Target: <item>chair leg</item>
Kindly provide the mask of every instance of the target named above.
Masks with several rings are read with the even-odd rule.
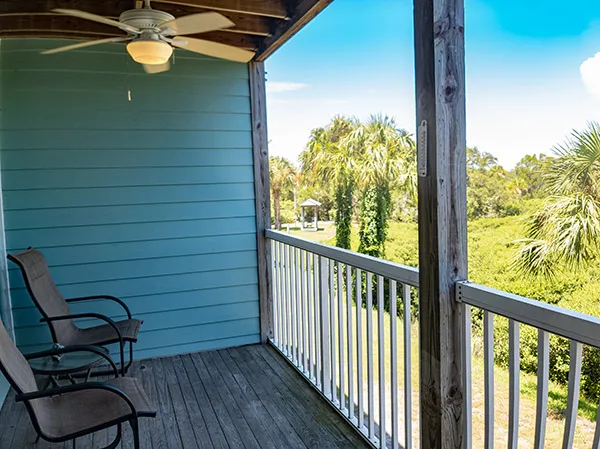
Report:
[[[125,376],[132,364],[133,360],[133,342],[129,341],[129,360],[125,365],[125,344],[128,342],[123,342],[123,346],[120,347],[120,365],[117,366],[118,374]],[[73,377],[78,378],[82,377],[87,379],[94,378],[102,376],[109,376],[114,375],[114,371],[110,370],[111,369],[105,370],[97,369],[99,370],[92,370],[88,373],[78,373],[73,375]]]
[[[117,424],[117,434],[113,442],[105,448],[103,449],[116,449],[120,442],[122,437],[122,428],[121,424]]]
[[[134,443],[133,448],[136,449],[140,449],[140,441],[139,428],[138,419],[136,418],[130,421],[131,428],[133,433]]]
[[[125,376],[131,366],[133,362],[133,342],[129,340],[129,359],[126,365],[125,362],[124,347],[125,346],[121,347],[121,372],[122,376]],[[123,345],[127,344],[123,341]]]
[[[124,348],[122,351],[122,359],[121,364],[122,362],[121,368],[122,376],[125,376],[131,366],[133,362],[133,342],[129,340],[129,359],[126,365],[124,362]]]
[[[120,346],[120,356],[121,370],[121,374],[124,378],[126,372],[125,365],[125,361],[124,348],[125,342],[121,342],[123,343]]]

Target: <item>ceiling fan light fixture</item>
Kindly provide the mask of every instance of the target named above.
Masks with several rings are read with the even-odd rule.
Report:
[[[159,65],[167,63],[172,55],[173,49],[168,43],[152,39],[140,39],[130,42],[127,46],[127,50],[133,60],[141,64],[148,65]]]

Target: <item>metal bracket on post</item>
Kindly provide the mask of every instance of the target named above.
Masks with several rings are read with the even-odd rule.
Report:
[[[428,173],[428,159],[427,155],[428,149],[428,125],[426,120],[423,120],[418,128],[417,145],[418,176],[422,177],[426,177]]]
[[[462,303],[463,302],[462,297],[462,286],[468,281],[458,281],[456,282],[455,291],[455,298],[458,303]]]

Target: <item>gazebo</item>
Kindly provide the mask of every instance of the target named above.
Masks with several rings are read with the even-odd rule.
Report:
[[[307,200],[300,204],[301,210],[301,231],[318,231],[318,209],[321,205],[321,203],[311,198]],[[305,208],[314,208],[314,226],[308,225],[305,220]]]

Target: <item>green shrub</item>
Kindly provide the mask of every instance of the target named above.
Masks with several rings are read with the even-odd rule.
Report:
[[[516,216],[521,214],[521,209],[519,204],[515,203],[510,203],[502,206],[498,211],[498,215],[501,217]]]
[[[584,396],[597,401],[600,400],[600,350],[585,346],[583,350],[583,358],[584,362],[582,368],[582,379],[581,390]]]
[[[295,222],[295,216],[294,212],[293,201],[289,200],[281,200],[281,223],[285,225],[286,224],[291,224]]]
[[[513,273],[509,269],[515,249],[512,242],[522,237],[522,221],[520,217],[476,219],[469,222],[469,278],[474,282],[594,316],[600,316],[600,261],[587,268],[558,274],[555,280],[549,281],[542,279],[526,279]],[[416,223],[405,223],[391,222],[386,243],[386,259],[412,266],[418,266],[418,235]],[[581,390],[582,395],[591,400],[600,401],[600,351],[584,345],[583,356]],[[563,384],[568,382],[570,354],[570,344],[568,340],[551,334],[550,341],[550,379]],[[538,329],[521,325],[521,369],[530,373],[537,373],[538,339]],[[508,367],[508,319],[495,317],[495,362],[501,366]],[[481,352],[483,311],[473,308],[473,343],[475,350]],[[413,319],[417,319],[418,307],[418,293],[414,288],[411,305]],[[523,201],[524,209],[533,211],[539,204],[538,200]],[[358,239],[353,227],[352,248],[356,249]],[[399,295],[398,314],[403,310]],[[386,289],[386,309],[389,302]],[[363,280],[363,293],[367,284]]]

